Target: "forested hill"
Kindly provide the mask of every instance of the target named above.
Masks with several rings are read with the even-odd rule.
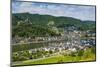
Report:
[[[23,32],[24,34],[22,35],[26,34],[26,33],[31,35],[32,34],[33,36],[33,32],[35,37],[37,35],[38,37],[38,33],[40,35],[46,34],[47,35],[51,34],[49,35],[53,35],[55,34],[55,30],[57,34],[58,31],[57,30],[60,30],[57,28],[61,28],[70,26],[74,26],[78,28],[80,30],[86,30],[90,29],[95,30],[95,21],[81,21],[81,20],[70,17],[57,17],[49,15],[41,15],[37,14],[23,13],[16,13],[12,14],[12,24],[13,34],[14,36],[20,34],[21,34],[21,37]],[[58,33],[57,35],[59,35]],[[42,33],[39,33],[40,32]]]
[[[23,13],[15,13],[17,14],[12,14],[12,20],[13,24],[15,24],[19,21],[23,21],[21,20],[25,21],[26,19],[30,20],[28,21],[34,24],[43,24],[44,25],[51,21],[54,21],[55,23],[55,25],[59,25],[59,24],[61,25],[66,24],[64,25],[68,24],[72,25],[70,24],[74,25],[72,24],[77,25],[83,24],[81,23],[83,22],[88,23],[92,24],[90,23],[95,23],[95,21],[81,21],[81,20],[70,17],[57,17],[49,15],[41,15],[37,14]]]
[[[55,22],[55,26],[57,24],[58,25],[58,24],[61,24],[61,23],[64,24],[64,23],[70,23],[70,24],[73,23],[74,24],[74,23],[80,23],[80,20],[69,17],[54,17],[54,16],[50,16],[50,15],[29,14],[29,13],[17,13],[17,14],[13,14],[13,23],[15,23],[18,22],[19,20],[23,20],[23,21],[25,20],[28,19],[30,22],[34,24],[42,24],[44,25],[47,24],[49,21],[54,21]],[[73,23],[73,22],[75,22]]]

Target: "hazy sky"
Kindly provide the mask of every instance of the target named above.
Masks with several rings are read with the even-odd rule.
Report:
[[[56,16],[62,16],[71,17],[83,20],[90,20],[95,21],[95,7],[93,6],[87,6],[73,5],[58,4],[47,3],[43,3],[29,2],[12,2],[12,12],[15,13],[19,13],[28,12],[34,14],[46,14]]]

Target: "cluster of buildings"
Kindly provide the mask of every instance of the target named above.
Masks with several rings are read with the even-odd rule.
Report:
[[[96,42],[96,38],[94,37],[96,37],[96,33],[94,32],[88,31],[90,30],[85,31],[81,31],[77,30],[74,26],[66,28],[64,30],[64,35],[62,36],[46,37],[41,37],[29,38],[25,38],[17,37],[12,39],[12,43],[15,44],[20,43],[21,44],[30,42],[35,43],[41,43],[41,44],[45,42],[48,42],[46,44],[49,46],[42,46],[38,48],[32,49],[27,50],[30,52],[28,53],[33,53],[34,54],[35,53],[36,55],[37,51],[44,51],[48,52],[52,51],[54,53],[58,53],[56,52],[61,53],[63,52],[61,51],[65,51],[68,50],[66,51],[77,52],[79,50],[85,50],[90,47],[93,46],[95,46]],[[82,38],[83,35],[85,38]]]
[[[75,26],[71,26],[69,27],[64,29],[64,35],[63,36],[59,36],[47,37],[36,37],[32,38],[30,37],[28,38],[16,37],[12,39],[12,43],[15,44],[20,43],[21,44],[30,42],[33,43],[40,43],[43,42],[41,43],[46,42],[50,41],[48,42],[57,41],[61,43],[54,43],[56,44],[52,43],[54,44],[50,43],[50,47],[48,44],[48,47],[44,47],[40,48],[39,49],[43,50],[41,49],[46,50],[53,50],[58,49],[60,51],[64,49],[66,49],[73,50],[74,47],[74,50],[77,49],[83,49],[81,48],[85,45],[95,45],[96,44],[95,35],[96,35],[95,32],[92,32],[88,30],[86,31],[81,31],[77,30]],[[83,39],[80,37],[84,36],[87,35],[87,38]],[[63,44],[62,41],[65,41]]]
[[[58,43],[49,43],[48,42],[49,46],[43,47],[32,49],[29,50],[30,53],[36,53],[38,51],[47,51],[47,52],[51,51],[55,53],[56,52],[61,52],[66,50],[70,51],[75,52],[79,50],[85,50],[87,46],[88,47],[91,47],[91,45],[80,45],[69,42],[60,42]]]
[[[20,44],[32,42],[33,43],[46,42],[51,41],[49,42],[54,41],[60,41],[68,39],[62,36],[53,36],[51,37],[40,37],[30,38],[32,37],[26,38],[20,37],[16,37],[12,39],[12,44],[15,44],[20,43]]]
[[[50,41],[59,40],[64,40],[64,38],[68,39],[68,40],[64,42],[54,43],[49,43],[49,46],[45,47],[37,48],[39,49],[33,49],[29,51],[31,51],[35,52],[37,50],[43,51],[41,50],[47,51],[51,51],[56,52],[57,51],[62,52],[64,50],[74,51],[74,52],[78,50],[82,50],[80,49],[84,50],[88,47],[90,47],[96,44],[95,35],[96,35],[95,32],[92,32],[88,30],[86,31],[81,31],[75,30],[77,29],[73,26],[71,27],[70,27],[67,29],[65,29],[64,35],[60,37],[39,37],[36,39],[40,39],[46,41],[44,40],[48,41],[52,40]],[[86,39],[82,39],[81,37],[85,35],[88,35]]]
[[[81,39],[81,44],[84,45],[95,45],[96,44],[96,40],[94,39],[83,39],[82,41]]]

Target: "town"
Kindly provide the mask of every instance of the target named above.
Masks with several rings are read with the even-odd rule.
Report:
[[[90,30],[84,31],[80,31],[78,30],[73,26],[69,27],[64,29],[64,33],[60,36],[50,37],[36,37],[32,39],[33,38],[25,38],[27,39],[23,38],[15,39],[13,41],[14,44],[12,45],[19,45],[24,44],[22,45],[28,44],[26,45],[30,44],[34,46],[37,46],[33,44],[37,44],[38,46],[38,43],[43,46],[40,46],[37,48],[30,49],[30,47],[28,50],[18,51],[13,53],[14,57],[16,54],[16,56],[20,54],[20,55],[24,53],[26,51],[30,54],[32,55],[28,57],[28,59],[27,58],[25,59],[24,60],[35,59],[33,60],[46,58],[50,57],[64,54],[71,55],[72,53],[76,53],[81,50],[85,50],[83,51],[87,50],[87,48],[95,47],[96,42],[95,39],[95,34],[96,36],[95,32],[91,32]],[[18,59],[14,61],[19,61]],[[46,46],[44,45],[41,44],[46,44]]]

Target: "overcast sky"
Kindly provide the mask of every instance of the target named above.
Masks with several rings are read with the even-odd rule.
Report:
[[[29,2],[12,2],[12,12],[15,13],[21,13],[28,12],[34,14],[44,14],[56,16],[62,16],[71,17],[83,20],[88,20],[95,21],[95,7],[93,6],[87,6],[73,5],[58,4],[47,3],[43,3]]]

